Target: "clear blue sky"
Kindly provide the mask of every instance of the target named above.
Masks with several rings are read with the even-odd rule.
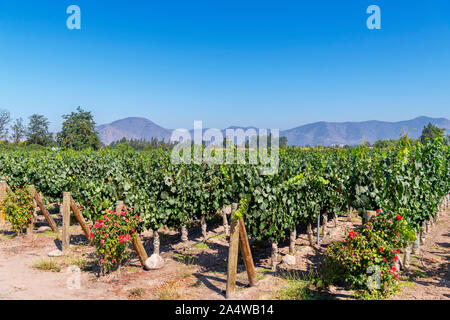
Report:
[[[49,1],[0,0],[0,108],[10,109],[12,116],[26,118],[33,113],[44,114],[50,119],[52,132],[60,129],[61,115],[72,112],[78,105],[93,112],[97,123],[105,123],[129,116],[143,116],[167,128],[193,127],[193,120],[203,120],[205,126],[222,128],[231,125],[253,125],[261,127],[286,129],[314,121],[355,121],[375,119],[390,121],[409,119],[421,115],[450,118],[450,0],[418,1],[410,0],[300,1],[249,1],[241,0],[105,1],[93,0]],[[366,7],[375,3],[381,7],[382,30],[369,30],[366,26]],[[81,9],[81,30],[67,30],[66,25],[66,7],[76,3]]]

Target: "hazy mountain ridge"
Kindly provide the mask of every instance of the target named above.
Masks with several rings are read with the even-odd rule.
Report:
[[[288,145],[297,145],[301,146],[308,145],[314,146],[319,144],[324,146],[337,145],[353,145],[361,143],[363,136],[365,141],[372,143],[381,139],[396,139],[405,131],[411,138],[419,138],[423,128],[430,122],[434,125],[449,130],[450,128],[450,120],[443,118],[433,118],[422,116],[409,120],[394,122],[389,122],[373,120],[358,122],[318,122],[304,125],[294,128],[280,131],[280,136],[286,136],[288,140]],[[96,127],[100,137],[101,141],[107,145],[124,137],[128,139],[141,139],[149,140],[153,137],[160,140],[164,139],[168,141],[173,130],[164,128],[145,118],[130,117],[113,122],[109,124],[100,125]],[[244,131],[250,128],[252,128],[258,131],[255,127],[242,127]],[[226,129],[242,128],[237,126],[231,126]],[[225,129],[223,129],[221,133],[225,134]],[[194,130],[190,130],[191,134]]]

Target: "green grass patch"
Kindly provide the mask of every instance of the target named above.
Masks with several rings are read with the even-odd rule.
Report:
[[[297,272],[289,271],[281,271],[278,276],[286,282],[283,287],[277,291],[275,295],[275,299],[282,300],[317,300],[334,299],[331,295],[320,292],[324,287],[323,283],[319,276],[316,272],[310,271],[310,272],[301,274]]]
[[[199,242],[201,243],[198,243],[192,246],[193,248],[205,250],[210,248],[209,247],[208,244],[204,242]]]
[[[175,261],[188,265],[194,264],[193,263],[195,258],[188,254],[174,253],[173,252],[172,256]]]
[[[61,272],[61,267],[60,262],[55,259],[49,258],[42,258],[32,264],[33,268],[43,271]]]
[[[420,270],[414,270],[414,271],[411,276],[414,278],[429,278],[430,276],[426,273]]]

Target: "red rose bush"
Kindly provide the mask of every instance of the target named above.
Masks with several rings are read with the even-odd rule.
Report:
[[[96,220],[94,224],[90,227],[91,231],[91,239],[92,243],[95,247],[100,260],[100,263],[103,274],[106,272],[117,269],[120,264],[128,257],[129,253],[128,249],[130,244],[140,228],[142,224],[141,218],[133,213],[131,208],[127,209],[124,205],[121,212],[108,210],[104,213],[103,217]]]

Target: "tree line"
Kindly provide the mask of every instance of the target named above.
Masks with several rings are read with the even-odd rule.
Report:
[[[44,147],[58,147],[76,150],[90,149],[97,150],[101,148],[116,149],[124,151],[130,150],[139,151],[145,151],[161,147],[172,149],[174,144],[153,138],[149,141],[142,139],[133,139],[129,140],[125,138],[114,142],[107,146],[102,143],[95,128],[95,122],[91,112],[83,110],[81,107],[77,107],[76,111],[62,116],[63,120],[62,126],[62,130],[55,135],[49,132],[49,119],[43,115],[37,114],[31,115],[28,119],[28,124],[25,126],[23,118],[18,118],[13,121],[8,110],[0,109],[0,145],[4,147],[14,148],[21,147],[32,149],[36,149]],[[418,140],[423,144],[428,140],[432,142],[439,137],[444,137],[444,143],[450,144],[450,134],[445,135],[445,129],[440,128],[430,123],[424,127],[421,135]],[[377,148],[389,148],[394,147],[399,143],[399,139],[391,139],[387,140],[379,140],[372,144],[363,141],[366,146]],[[270,148],[271,136],[267,137],[251,137],[258,140],[267,139],[267,144]],[[286,137],[280,137],[280,147],[284,147],[288,144]],[[248,147],[250,141],[246,141],[245,146]],[[344,146],[345,149],[350,146]]]
[[[91,112],[85,111],[79,106],[76,111],[62,116],[63,120],[62,126],[62,130],[55,135],[49,131],[49,119],[43,115],[37,114],[31,115],[28,119],[28,124],[25,125],[23,118],[18,118],[10,125],[12,119],[8,110],[0,110],[0,139],[3,145],[8,145],[10,141],[13,147],[27,147],[31,148],[48,147],[59,147],[77,150],[90,148],[97,150],[102,146],[95,127],[95,123]]]

